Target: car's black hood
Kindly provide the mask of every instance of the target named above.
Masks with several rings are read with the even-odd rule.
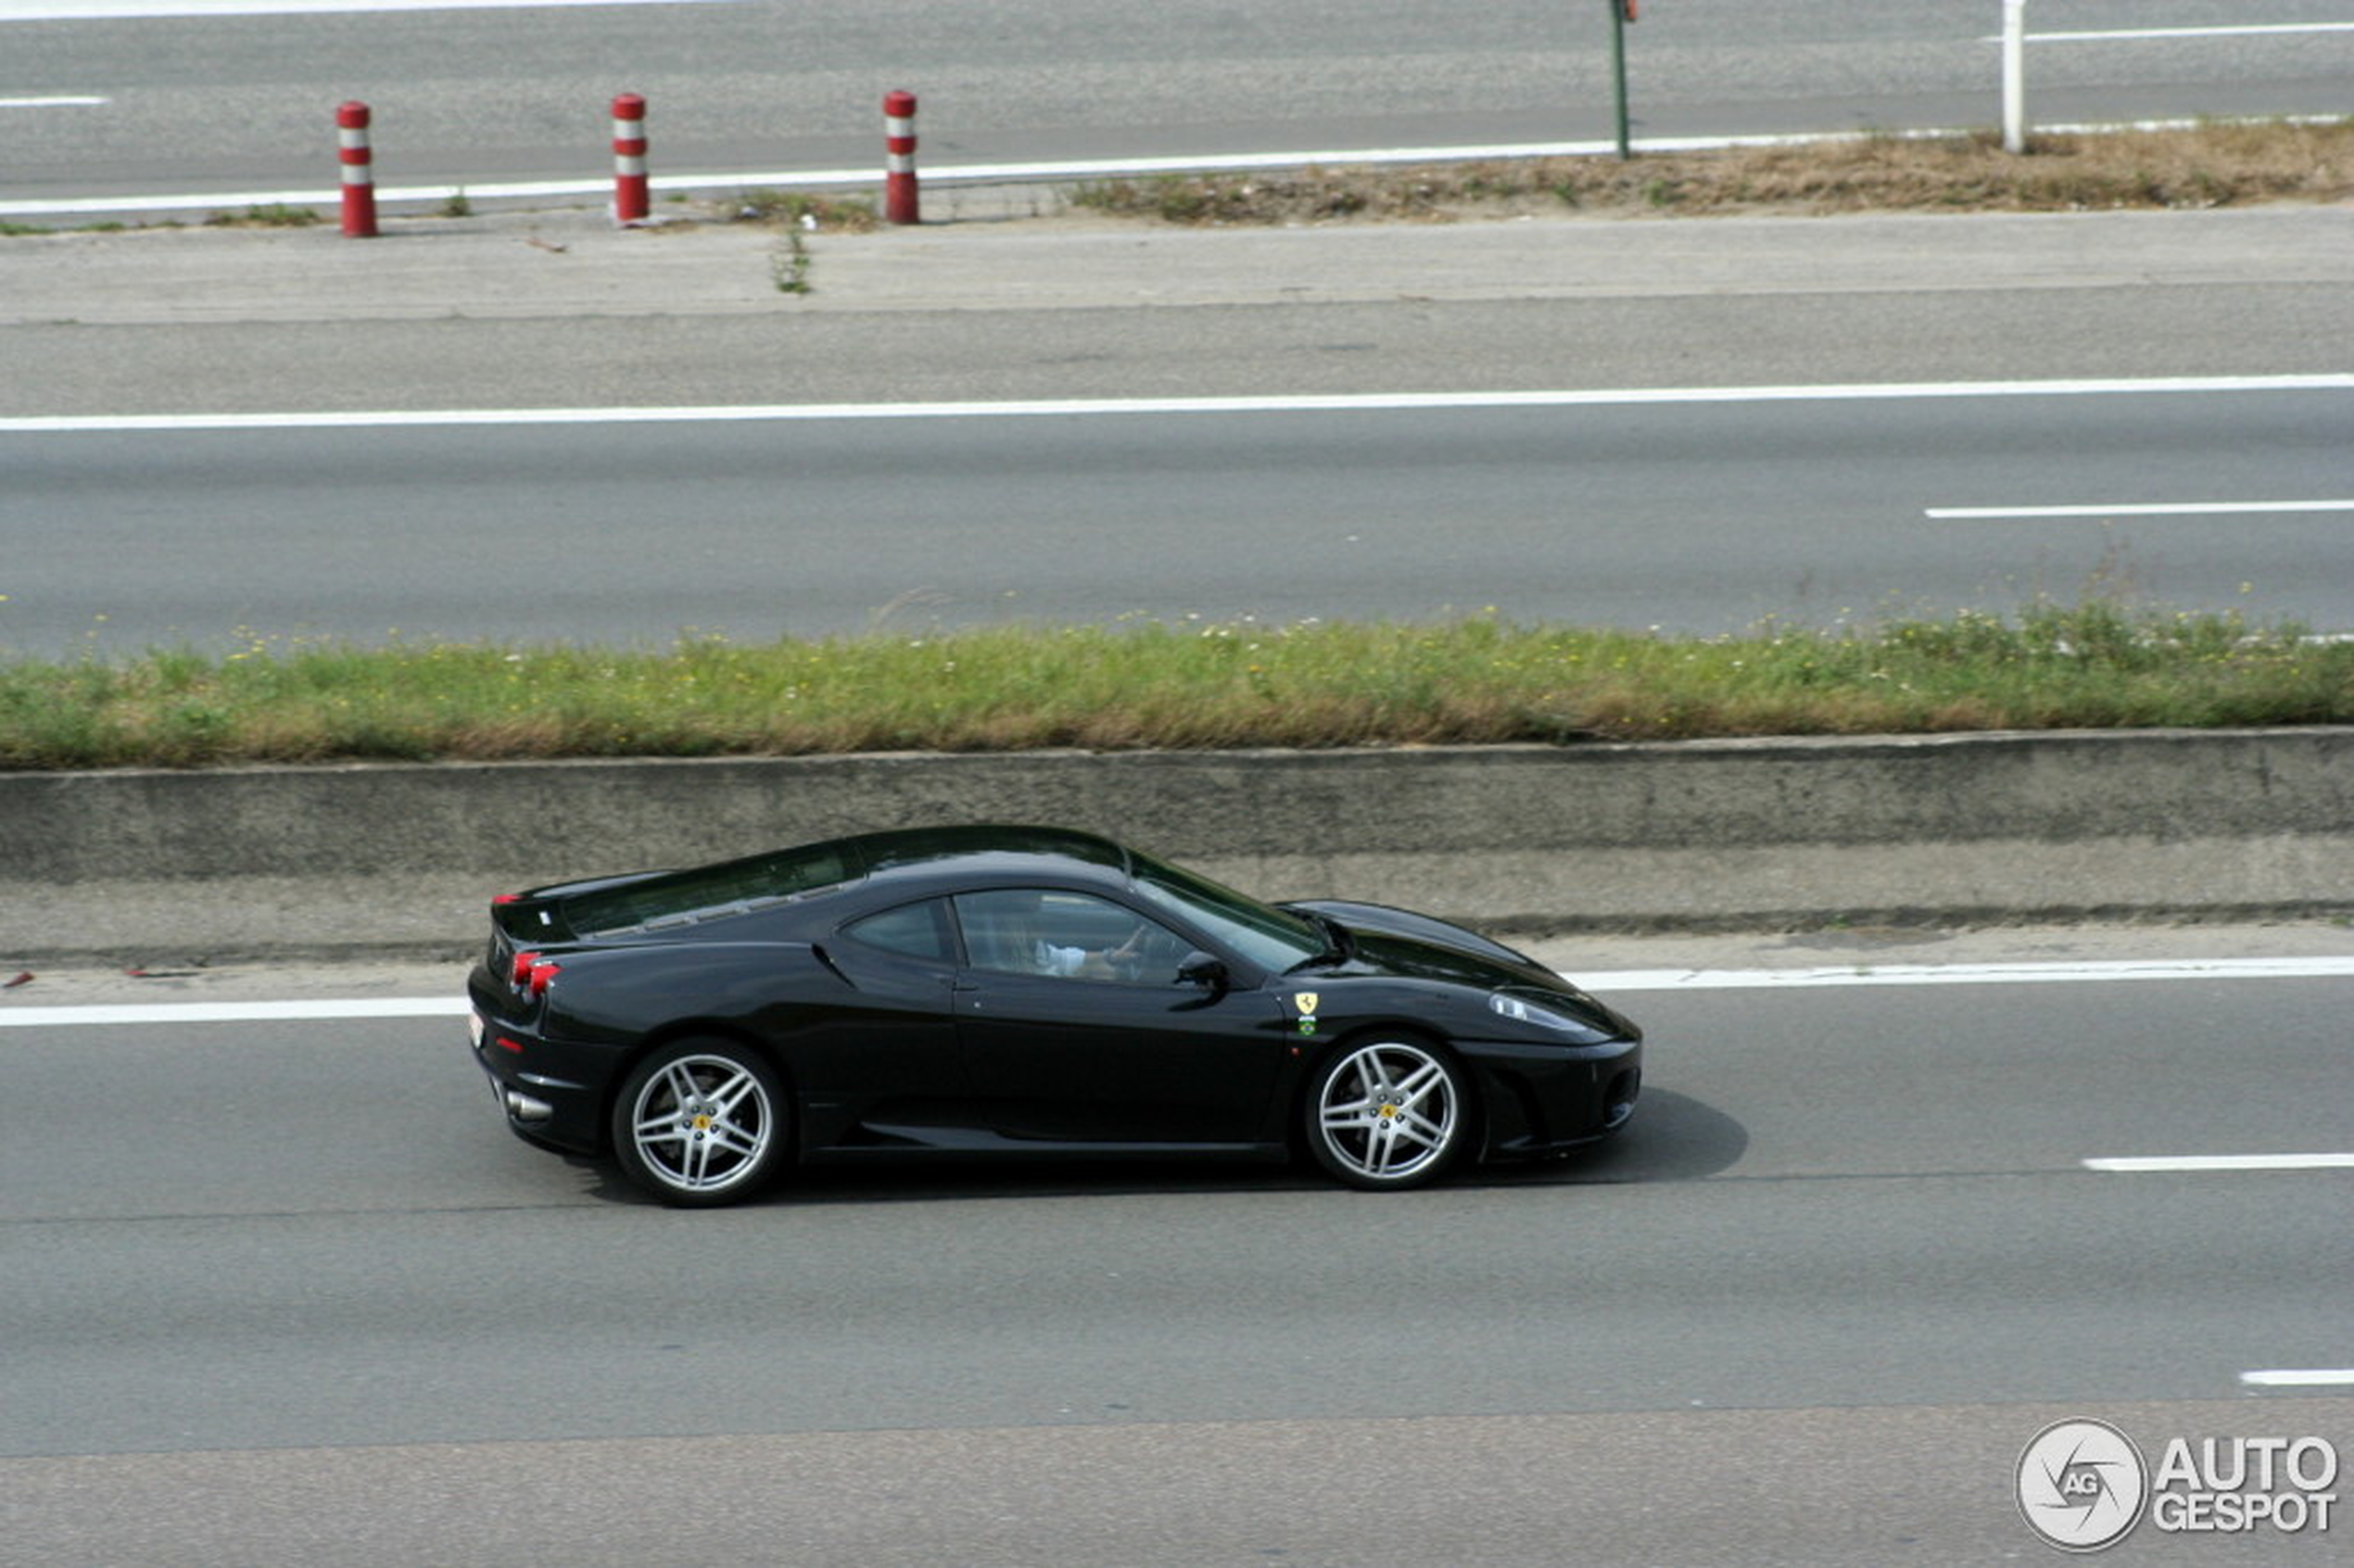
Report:
[[[1563,984],[1560,977],[1525,955],[1477,933],[1436,917],[1387,906],[1341,901],[1308,901],[1283,904],[1285,909],[1335,920],[1349,933],[1361,961],[1379,970],[1405,977],[1455,980],[1463,983],[1494,987],[1535,984],[1550,989]]]
[[[1350,937],[1349,956],[1317,967],[1317,972],[1337,980],[1382,978],[1436,981],[1481,990],[1542,993],[1583,1015],[1597,1027],[1628,1038],[1641,1038],[1635,1025],[1590,996],[1563,976],[1494,941],[1436,917],[1385,906],[1333,901],[1285,904],[1285,909],[1323,917],[1343,926]]]

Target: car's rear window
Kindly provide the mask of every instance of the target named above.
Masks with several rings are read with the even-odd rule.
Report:
[[[564,900],[563,914],[573,929],[584,938],[614,935],[750,912],[858,878],[863,868],[838,843],[779,852],[662,876]]]

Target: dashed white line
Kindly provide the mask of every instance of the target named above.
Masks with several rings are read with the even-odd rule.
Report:
[[[2249,24],[2217,24],[2196,26],[2039,32],[2024,33],[2024,41],[2031,44],[2161,40],[2239,36],[2267,36],[2354,32],[2354,22],[2322,22]],[[1981,37],[1981,43],[2002,43],[2000,34]]]
[[[2102,1171],[2152,1173],[2160,1172],[2271,1171],[2354,1169],[2354,1153],[2310,1153],[2209,1156],[2127,1157],[2086,1158],[2081,1162],[2086,1169]]]
[[[1923,509],[1925,517],[1941,520],[1960,520],[2268,514],[2354,512],[2354,499],[2185,502],[2142,502],[2035,506],[1943,507]]]
[[[2280,1369],[2247,1371],[2240,1373],[2240,1381],[2250,1387],[2309,1387],[2354,1385],[2354,1368],[2329,1369]]]

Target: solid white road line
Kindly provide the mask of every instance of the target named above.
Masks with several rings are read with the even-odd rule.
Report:
[[[2354,1368],[2339,1369],[2285,1369],[2249,1371],[2240,1373],[2240,1382],[2253,1387],[2305,1387],[2354,1385]]]
[[[81,95],[59,95],[42,97],[0,97],[0,108],[50,107],[98,107],[107,105],[110,100],[101,96]]]
[[[1924,515],[1931,519],[1955,520],[2222,515],[2281,513],[2354,512],[2354,499],[2334,499],[2091,504],[2044,506],[1925,508]]]
[[[2291,375],[1615,389],[1356,394],[894,403],[828,403],[652,407],[353,411],[342,411],[0,417],[0,435],[278,429],[657,424],[788,421],[1371,411],[1817,401],[1860,401],[2017,397],[2063,397],[2354,390],[2354,373]]]
[[[1989,965],[1855,967],[1787,970],[1650,970],[1581,973],[1572,978],[1596,995],[1641,991],[1806,988],[1978,983],[2074,983],[2216,979],[2268,980],[2354,977],[2354,956],[2342,957]],[[102,1005],[44,1006],[0,1003],[0,1028],[157,1023],[204,1023],[463,1016],[470,1006],[462,995],[418,998]],[[2354,1156],[2221,1157],[2354,1163]]]
[[[696,3],[734,4],[740,0],[9,0],[0,7],[0,21],[70,21],[383,12],[458,9]]]
[[[926,184],[1062,182],[1318,167],[1327,168],[1614,155],[1614,142],[1582,142],[1378,148],[1224,155],[962,164],[925,163],[921,172]],[[310,189],[0,201],[0,217],[138,211],[228,210],[255,207],[315,205],[341,200],[337,191]],[[883,171],[872,164],[848,168],[766,171],[662,172],[654,183],[664,192],[827,188],[877,184]],[[378,204],[444,202],[462,195],[473,201],[525,200],[610,195],[611,179],[475,183],[465,185],[378,185]],[[1704,150],[1728,146],[1792,145],[1827,139],[1811,136],[1669,139],[1644,142],[1645,151]]]
[[[2089,1170],[2114,1172],[2167,1172],[2268,1171],[2354,1169],[2354,1153],[2320,1153],[2218,1156],[2139,1157],[2087,1158],[2080,1162]]]
[[[260,1022],[465,1016],[471,1005],[462,996],[452,997],[236,1002],[53,1006],[0,1006],[0,1028],[160,1023]]]
[[[1614,141],[1571,142],[1290,151],[1253,154],[981,164],[925,163],[922,172],[926,184],[1057,183],[1182,173],[1612,156],[1617,151]],[[258,192],[144,195],[108,198],[26,198],[0,201],[0,217],[189,210],[232,210],[259,206],[326,204],[340,201],[339,190],[315,189]],[[850,169],[663,174],[654,183],[664,193],[857,185],[880,183],[880,170],[867,165]],[[375,187],[379,204],[444,202],[461,195],[475,201],[610,196],[611,179]],[[1889,135],[1904,140],[1939,140],[1971,134],[1964,129],[1942,128],[1902,131],[1641,139],[1638,150],[1653,153],[1809,145]],[[2057,135],[2192,129],[2233,120],[2165,120],[2039,126],[2039,131]],[[2262,117],[2267,123],[2336,124],[2348,116]]]
[[[1861,964],[1798,969],[1691,970],[1673,969],[1575,973],[1571,977],[1580,987],[1601,996],[1619,992],[2028,983],[2072,983],[2199,980],[2279,980],[2354,976],[2354,955],[2303,958],[2013,963],[1942,966]]]

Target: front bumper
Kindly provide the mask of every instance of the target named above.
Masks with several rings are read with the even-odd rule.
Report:
[[[1459,1050],[1476,1078],[1487,1124],[1485,1156],[1499,1160],[1538,1158],[1564,1153],[1608,1136],[1631,1119],[1640,1090],[1643,1049],[1639,1040],[1620,1040],[1589,1046],[1534,1045],[1521,1043],[1458,1042]]]

